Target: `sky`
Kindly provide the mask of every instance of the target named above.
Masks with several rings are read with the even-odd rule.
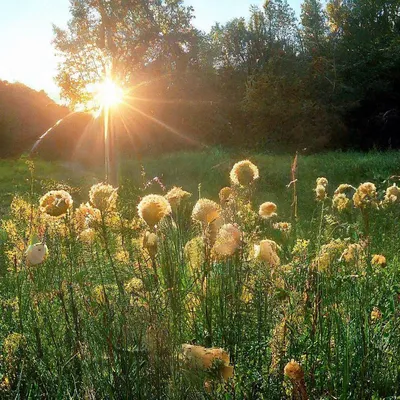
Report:
[[[16,81],[21,82],[37,90],[45,90],[54,99],[58,100],[58,89],[54,81],[57,68],[57,62],[51,42],[53,36],[52,29],[53,22],[56,26],[65,27],[70,18],[69,11],[69,0],[0,0],[1,7],[0,20],[0,80]],[[215,22],[223,23],[235,17],[248,16],[250,4],[262,5],[263,0],[184,0],[186,4],[194,7],[195,18],[193,22],[196,27],[207,32]],[[288,0],[292,7],[299,13],[300,0]]]

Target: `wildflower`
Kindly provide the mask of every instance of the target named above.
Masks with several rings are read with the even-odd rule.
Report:
[[[294,381],[300,381],[305,378],[304,377],[304,372],[302,368],[299,363],[292,359],[290,362],[288,362],[284,368],[284,374],[290,379]]]
[[[142,280],[138,278],[132,278],[131,280],[126,283],[124,287],[125,287],[126,292],[132,295],[134,295],[136,296],[142,293],[144,288],[144,285]]]
[[[327,270],[332,263],[336,260],[339,260],[344,251],[346,247],[346,242],[338,239],[332,241],[322,246],[319,253],[312,263],[312,266],[317,268],[319,271],[323,271]]]
[[[332,201],[332,206],[340,212],[342,212],[350,208],[351,206],[351,202],[350,198],[347,197],[345,193],[337,193],[339,194],[334,194]]]
[[[280,259],[277,253],[279,247],[276,242],[267,239],[261,241],[259,245],[254,245],[255,254],[255,258],[265,261],[273,267],[280,265]]]
[[[233,194],[233,192],[232,188],[228,187],[225,187],[220,190],[219,195],[220,203],[223,205],[227,204],[231,199]]]
[[[375,306],[371,312],[371,320],[373,321],[380,320],[382,317],[382,312],[376,307]]]
[[[156,255],[158,246],[157,241],[157,235],[148,231],[146,231],[144,236],[143,239],[143,248],[145,248],[148,252],[151,258],[153,259]]]
[[[116,203],[118,195],[117,193],[117,189],[108,184],[100,183],[92,186],[89,193],[90,204],[102,212],[113,211],[116,207]]]
[[[264,202],[266,203],[261,204],[259,210],[259,214],[262,218],[267,219],[271,218],[276,216],[277,207],[275,203],[271,202]]]
[[[378,207],[377,198],[377,194],[375,184],[368,182],[360,185],[356,191],[353,197],[354,206],[363,209],[369,206],[376,208]]]
[[[291,230],[292,226],[290,223],[286,222],[278,222],[273,224],[273,228],[280,231],[284,233],[289,233]]]
[[[138,212],[140,217],[147,223],[150,228],[154,228],[161,220],[172,212],[171,206],[167,200],[163,196],[151,194],[144,197],[141,201],[138,206]]]
[[[326,199],[327,198],[326,187],[322,185],[317,185],[316,190],[315,188],[316,198],[318,201],[322,201]]]
[[[120,250],[116,252],[114,257],[116,261],[122,264],[129,264],[130,260],[130,256],[128,251],[126,250],[120,249]]]
[[[187,344],[182,344],[182,351],[184,359],[189,366],[195,369],[209,370],[215,368],[219,376],[225,380],[227,380],[233,376],[233,366],[230,365],[230,358],[228,353],[224,350],[220,348],[205,348],[205,347]]]
[[[85,229],[92,228],[95,224],[95,223],[100,221],[100,213],[99,209],[93,207],[88,203],[82,204],[75,210],[74,214],[74,218],[75,226],[78,231],[81,231]]]
[[[225,224],[219,229],[213,249],[213,252],[219,256],[225,257],[233,255],[239,246],[241,238],[241,233],[239,229],[235,225],[231,224]]]
[[[89,244],[94,242],[96,236],[96,232],[92,228],[89,228],[85,229],[80,233],[78,237],[81,242]]]
[[[37,243],[29,246],[26,252],[26,256],[27,260],[30,265],[37,265],[42,263],[45,259],[48,253],[48,249],[45,243]]]
[[[362,245],[358,243],[353,243],[348,246],[344,251],[341,256],[341,259],[344,259],[347,263],[354,262],[362,262],[364,259],[364,249]]]
[[[340,184],[336,190],[335,190],[334,194],[348,193],[350,191],[357,190],[354,187],[348,184]]]
[[[399,201],[400,199],[400,188],[395,185],[397,184],[395,184],[387,188],[383,203],[386,204],[395,203]]]
[[[318,186],[320,185],[326,188],[328,185],[328,180],[324,177],[319,177],[318,179],[317,177],[316,184]]]
[[[60,217],[66,214],[73,204],[73,201],[69,193],[64,190],[57,190],[55,191],[51,191],[47,193],[41,198],[39,202],[41,211],[53,217]]]
[[[204,199],[199,199],[195,205],[192,212],[192,218],[200,222],[204,225],[208,225],[220,217],[220,212],[221,210],[219,205],[212,200]]]
[[[386,265],[386,260],[385,256],[381,255],[374,254],[376,255],[373,255],[371,262],[372,265],[381,267],[385,267]]]
[[[165,196],[165,197],[169,202],[172,208],[175,209],[180,205],[181,201],[191,196],[191,193],[188,192],[181,189],[183,188],[179,187],[173,187]]]
[[[230,173],[230,179],[233,184],[238,185],[244,186],[248,185],[252,183],[259,178],[259,171],[257,167],[252,163],[248,160],[244,160],[235,164],[232,169]]]

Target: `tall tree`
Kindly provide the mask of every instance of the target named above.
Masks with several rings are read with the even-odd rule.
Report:
[[[61,59],[59,70],[56,80],[61,89],[61,96],[69,101],[72,106],[88,100],[87,86],[103,79],[107,68],[114,78],[127,84],[133,84],[139,78],[184,70],[191,60],[193,45],[196,33],[191,24],[193,8],[184,6],[182,0],[123,0],[119,1],[105,0],[70,0],[71,19],[66,30],[54,26],[54,45]]]

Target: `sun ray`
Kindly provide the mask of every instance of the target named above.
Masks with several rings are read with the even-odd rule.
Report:
[[[207,147],[209,146],[205,145],[198,141],[183,134],[176,129],[163,122],[156,118],[149,115],[143,111],[126,102],[122,103],[132,110],[136,112],[161,126],[170,132],[182,138],[191,143],[201,147]]]

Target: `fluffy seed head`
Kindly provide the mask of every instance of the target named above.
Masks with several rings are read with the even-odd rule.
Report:
[[[266,262],[273,267],[280,265],[280,259],[277,253],[278,247],[277,243],[271,240],[266,239],[261,241],[259,245],[254,245],[255,257],[256,258]]]
[[[316,185],[318,186],[320,185],[325,187],[325,189],[328,185],[328,180],[324,177],[318,177],[316,181]]]
[[[302,380],[303,378],[304,380],[304,372],[300,364],[292,359],[289,363],[287,363],[284,369],[284,374],[290,379],[297,382]]]
[[[395,184],[386,189],[386,193],[384,199],[384,204],[395,203],[399,201],[400,201],[400,188],[395,185],[397,184]]]
[[[224,205],[227,203],[228,203],[232,196],[233,192],[232,188],[228,187],[225,187],[220,190],[219,195],[220,202],[223,206]]]
[[[264,219],[268,219],[276,216],[277,207],[275,203],[271,202],[266,202],[262,204],[261,203],[259,210],[259,215]]]
[[[360,185],[357,189],[353,197],[354,206],[363,209],[369,207],[378,208],[376,187],[373,183],[367,182]]]
[[[381,267],[385,267],[386,265],[386,260],[385,256],[381,255],[374,254],[376,255],[373,255],[371,262],[372,265]]]
[[[333,196],[332,203],[333,208],[337,209],[340,212],[347,210],[351,207],[351,202],[350,198],[347,197],[345,193],[338,193]]]
[[[225,257],[233,255],[240,245],[241,237],[241,233],[239,229],[235,225],[231,224],[225,224],[219,229],[213,249],[213,252],[218,256]]]
[[[42,243],[35,243],[37,244],[30,245],[27,250],[26,252],[26,256],[27,260],[30,265],[37,265],[42,263],[45,259],[48,253],[48,249],[46,245]]]
[[[185,361],[189,366],[193,368],[198,369],[208,370],[213,367],[216,367],[220,376],[221,377],[226,380],[233,376],[233,367],[229,365],[230,361],[229,354],[224,350],[220,348],[206,348],[201,346],[186,344],[182,345],[182,351],[183,357]]]
[[[94,207],[103,212],[110,211],[114,210],[116,207],[116,203],[118,195],[117,193],[117,189],[108,184],[100,183],[92,186],[89,193],[90,204]]]
[[[201,222],[204,225],[208,225],[220,217],[220,212],[221,210],[219,205],[213,201],[208,199],[199,199],[195,205],[192,212],[192,218],[197,221]]]
[[[230,173],[230,179],[233,184],[237,185],[246,186],[250,184],[259,178],[259,171],[257,167],[253,163],[248,160],[244,160],[235,164],[232,169]]]
[[[316,190],[315,188],[316,198],[318,201],[322,201],[326,199],[327,198],[326,187],[327,186],[321,185],[317,185]]]
[[[73,201],[69,193],[64,190],[57,190],[55,191],[51,191],[45,194],[39,201],[40,205],[40,210],[45,213],[51,216],[56,217],[60,217],[66,214],[73,204]]]
[[[165,216],[169,215],[172,211],[171,207],[169,203],[163,196],[151,194],[144,197],[141,201],[138,206],[138,214],[147,224],[151,228],[157,225]]]
[[[165,196],[165,197],[169,202],[172,208],[175,209],[180,205],[181,201],[190,197],[191,193],[188,192],[181,189],[183,188],[179,187],[173,187]]]

